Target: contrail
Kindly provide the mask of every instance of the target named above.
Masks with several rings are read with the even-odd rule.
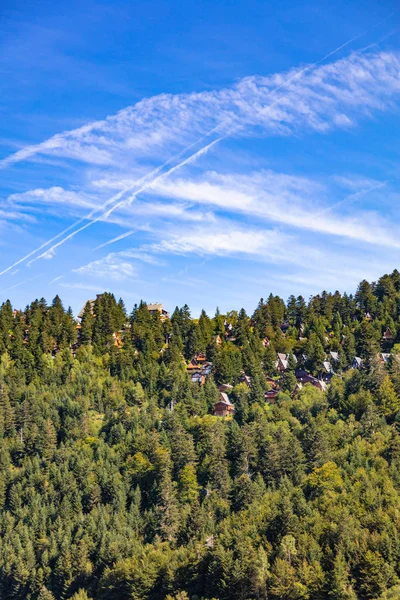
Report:
[[[4,274],[16,266],[20,264],[47,246],[84,221],[91,218],[97,211],[103,209],[123,196],[130,189],[124,189],[115,195],[102,205],[101,209],[95,209],[88,215],[82,218],[37,248],[2,271],[0,276]],[[268,93],[272,94],[286,86],[294,80],[301,77],[304,73],[314,68],[324,61],[338,52],[370,31],[372,29],[364,31],[353,37],[325,55],[322,58],[298,71],[282,83]],[[207,137],[231,121],[235,121],[235,116],[222,122],[207,132],[201,137],[180,152],[158,167],[150,172],[136,183],[140,185],[140,182],[155,175],[153,182],[159,179],[158,173],[169,164],[181,156],[194,146],[198,144]],[[127,202],[124,200],[115,205],[108,211],[93,219],[68,236],[64,238],[44,253],[30,262],[29,264],[51,252],[77,234],[104,217],[106,218],[117,208]],[[212,146],[227,138],[235,131],[241,128],[240,124],[224,135],[218,138],[204,148],[205,152]],[[128,200],[128,205],[142,190],[150,186],[146,184],[139,188]],[[189,162],[184,160],[164,174],[168,175]],[[386,17],[377,23],[372,30],[395,14],[400,9],[396,9]],[[192,160],[203,153],[201,150],[188,159]],[[267,107],[272,107],[282,99],[278,98]]]
[[[43,275],[42,273],[36,276],[25,280],[18,283],[14,285],[4,289],[0,291],[0,294],[2,294],[13,289],[18,287],[24,284],[37,279]]]
[[[94,248],[94,250],[97,250],[112,244],[116,242],[126,238],[138,231],[136,230],[131,230],[112,239]]]
[[[38,247],[0,272],[0,276],[6,273],[16,266],[30,258],[38,252],[64,235],[85,221],[92,218],[94,214],[100,210],[104,210],[108,205],[117,200],[124,194],[132,190],[134,186],[130,188],[124,189],[119,192],[106,201],[100,208],[94,209],[88,214],[75,222],[56,235],[44,242]],[[159,166],[154,169],[138,180],[135,184],[140,185],[147,179],[155,175],[173,161],[179,158],[185,153],[196,145],[200,143],[210,135],[215,132],[225,124],[229,122],[229,120],[227,120],[214,127],[188,146]]]
[[[50,253],[67,241],[82,231],[102,218],[107,219],[112,212],[117,208],[124,205],[129,205],[137,195],[163,176],[168,176],[175,171],[202,154],[201,149],[197,153],[160,176],[154,178],[149,184],[145,184],[131,196],[127,199],[117,203],[112,208],[83,226],[53,246],[46,252],[37,257],[28,264],[30,264]],[[294,80],[300,77],[309,70],[314,68],[324,61],[367,33],[366,30],[342,44],[317,61],[299,71],[269,92],[271,95],[286,86]],[[225,120],[202,136],[201,138],[182,151],[177,156],[181,155],[189,149],[229,122],[229,120]],[[205,152],[212,146],[227,138],[234,132],[241,128],[240,124],[224,135],[216,139],[205,147]],[[176,157],[174,157],[153,171],[159,172]],[[278,98],[268,106],[270,108],[277,104],[282,98]],[[231,121],[236,120],[233,116]]]
[[[389,180],[383,182],[370,187],[370,188],[360,190],[359,192],[354,193],[347,196],[342,200],[314,214],[313,217],[317,217],[327,213],[349,201],[355,200],[357,198],[377,189],[384,187],[389,183]]]
[[[79,233],[83,231],[100,220],[103,219],[107,219],[113,211],[122,206],[131,204],[135,197],[154,183],[160,179],[168,176],[176,170],[196,159],[199,156],[205,153],[223,138],[218,138],[193,154],[177,165],[173,167],[166,172],[159,175],[149,182],[144,184],[128,198],[120,201],[114,205],[107,211],[101,214],[64,238],[40,255],[29,262],[31,264],[42,258],[49,257],[59,247]]]

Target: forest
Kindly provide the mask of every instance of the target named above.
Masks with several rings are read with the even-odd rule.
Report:
[[[261,300],[251,316],[244,309],[193,318],[187,304],[165,316],[142,301],[129,309],[111,293],[103,293],[85,306],[78,320],[57,295],[49,305],[43,297],[19,311],[7,300],[0,307],[0,598],[18,600],[247,600],[276,599],[344,600],[400,598],[400,273],[396,271],[373,282],[362,281],[353,295],[323,292],[308,299],[292,296],[286,301],[272,294]],[[299,365],[316,378],[332,351],[337,357],[334,373],[325,388],[297,384],[296,369]],[[200,352],[212,365],[212,371],[201,384],[192,382],[186,365]],[[227,417],[215,416],[214,409],[224,383],[235,412]],[[283,374],[277,368],[277,352],[289,357]],[[276,385],[279,392],[271,402],[265,393]],[[359,368],[352,368],[355,356],[362,358]]]

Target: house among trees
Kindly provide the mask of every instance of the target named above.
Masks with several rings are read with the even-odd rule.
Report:
[[[231,415],[235,412],[234,405],[230,401],[227,394],[224,392],[220,392],[218,401],[214,407],[214,415],[220,417],[225,417]]]
[[[225,392],[228,393],[232,391],[233,390],[233,386],[230,384],[222,384],[218,386],[218,390],[221,392]]]
[[[78,314],[78,319],[82,319],[85,309],[88,303],[89,303],[91,311],[93,314],[94,305],[96,301],[102,298],[103,294],[97,294],[96,297],[96,299],[89,299],[82,308],[80,312]]]
[[[338,352],[331,351],[330,350],[329,355],[333,363],[339,362],[340,359],[339,354]]]
[[[163,321],[169,317],[169,313],[164,309],[163,308],[163,304],[161,303],[153,303],[147,305],[148,310],[150,313],[152,315],[158,312],[160,316],[160,317]]]
[[[384,364],[388,363],[390,357],[390,353],[381,353],[381,362]]]
[[[277,370],[281,373],[285,372],[289,366],[289,362],[290,354],[278,353],[277,354],[277,360],[275,364]],[[293,353],[292,355],[295,363],[297,363],[297,359],[295,355]]]
[[[264,397],[265,395],[265,400],[269,402],[270,403],[274,403],[275,401],[276,396],[278,395],[279,391],[278,389],[272,389],[266,391]]]
[[[329,382],[333,376],[334,375],[334,371],[330,362],[328,361],[323,361],[321,371],[319,375],[320,379],[326,382]]]
[[[351,368],[358,369],[359,369],[362,367],[363,361],[361,358],[356,356],[353,360],[351,364]]]
[[[212,362],[207,362],[206,357],[204,353],[199,353],[194,356],[186,367],[187,371],[191,377],[191,382],[201,384],[199,385],[204,385],[206,377],[212,373],[213,366]]]
[[[203,385],[204,385],[206,377],[200,372],[194,372],[193,374],[192,372],[191,379],[192,383],[196,383],[202,386]]]
[[[295,374],[298,384],[302,385],[309,384],[322,390],[325,391],[327,388],[326,382],[313,376],[306,370],[302,368],[298,368],[300,369],[296,369]]]
[[[382,339],[382,340],[387,342],[391,342],[394,340],[394,336],[390,328],[388,327],[383,334]]]

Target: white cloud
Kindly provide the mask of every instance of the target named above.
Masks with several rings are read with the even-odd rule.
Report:
[[[78,192],[66,190],[59,186],[55,186],[48,188],[38,188],[25,192],[12,194],[7,199],[9,203],[39,205],[43,204],[76,206],[88,209],[96,208],[95,199],[82,192]]]
[[[297,70],[265,77],[259,76],[246,77],[230,88],[178,95],[163,94],[143,100],[103,120],[87,124],[83,127],[58,134],[41,143],[24,148],[0,161],[3,167],[39,154],[67,157],[95,165],[118,165],[153,160],[179,150],[217,126],[217,134],[248,135],[260,130],[266,135],[286,135],[295,131],[307,129],[324,132],[336,127],[349,127],[356,120],[374,110],[383,110],[391,107],[394,98],[400,91],[400,65],[397,54],[392,52],[352,53],[344,59],[308,70]]]
[[[166,180],[155,183],[150,191],[171,199],[211,205],[227,212],[235,212],[261,218],[295,228],[346,238],[369,244],[374,244],[400,249],[400,241],[395,227],[380,216],[373,212],[359,211],[356,215],[348,216],[332,212],[332,208],[343,204],[343,200],[332,206],[322,202],[325,196],[329,196],[329,190],[320,184],[304,177],[295,177],[269,171],[264,171],[246,175],[234,174],[224,175],[213,172],[204,174],[200,179],[182,179]],[[376,185],[374,189],[385,186],[384,182]]]
[[[93,278],[110,279],[114,281],[122,281],[128,278],[135,277],[136,275],[136,269],[131,263],[121,259],[122,258],[115,254],[111,254],[103,258],[89,263],[79,268],[73,269],[73,272]]]

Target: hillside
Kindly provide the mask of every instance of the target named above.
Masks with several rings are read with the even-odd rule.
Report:
[[[244,309],[193,319],[187,304],[169,314],[160,304],[139,303],[130,311],[109,292],[86,303],[77,319],[57,296],[49,306],[44,299],[34,301],[23,311],[15,310],[7,300],[0,309],[0,597],[13,599],[174,600],[327,599],[343,600],[400,598],[400,273],[396,271],[375,283],[361,282],[354,296],[323,292],[309,299],[291,297],[285,302],[275,295],[261,301],[250,317]]]

